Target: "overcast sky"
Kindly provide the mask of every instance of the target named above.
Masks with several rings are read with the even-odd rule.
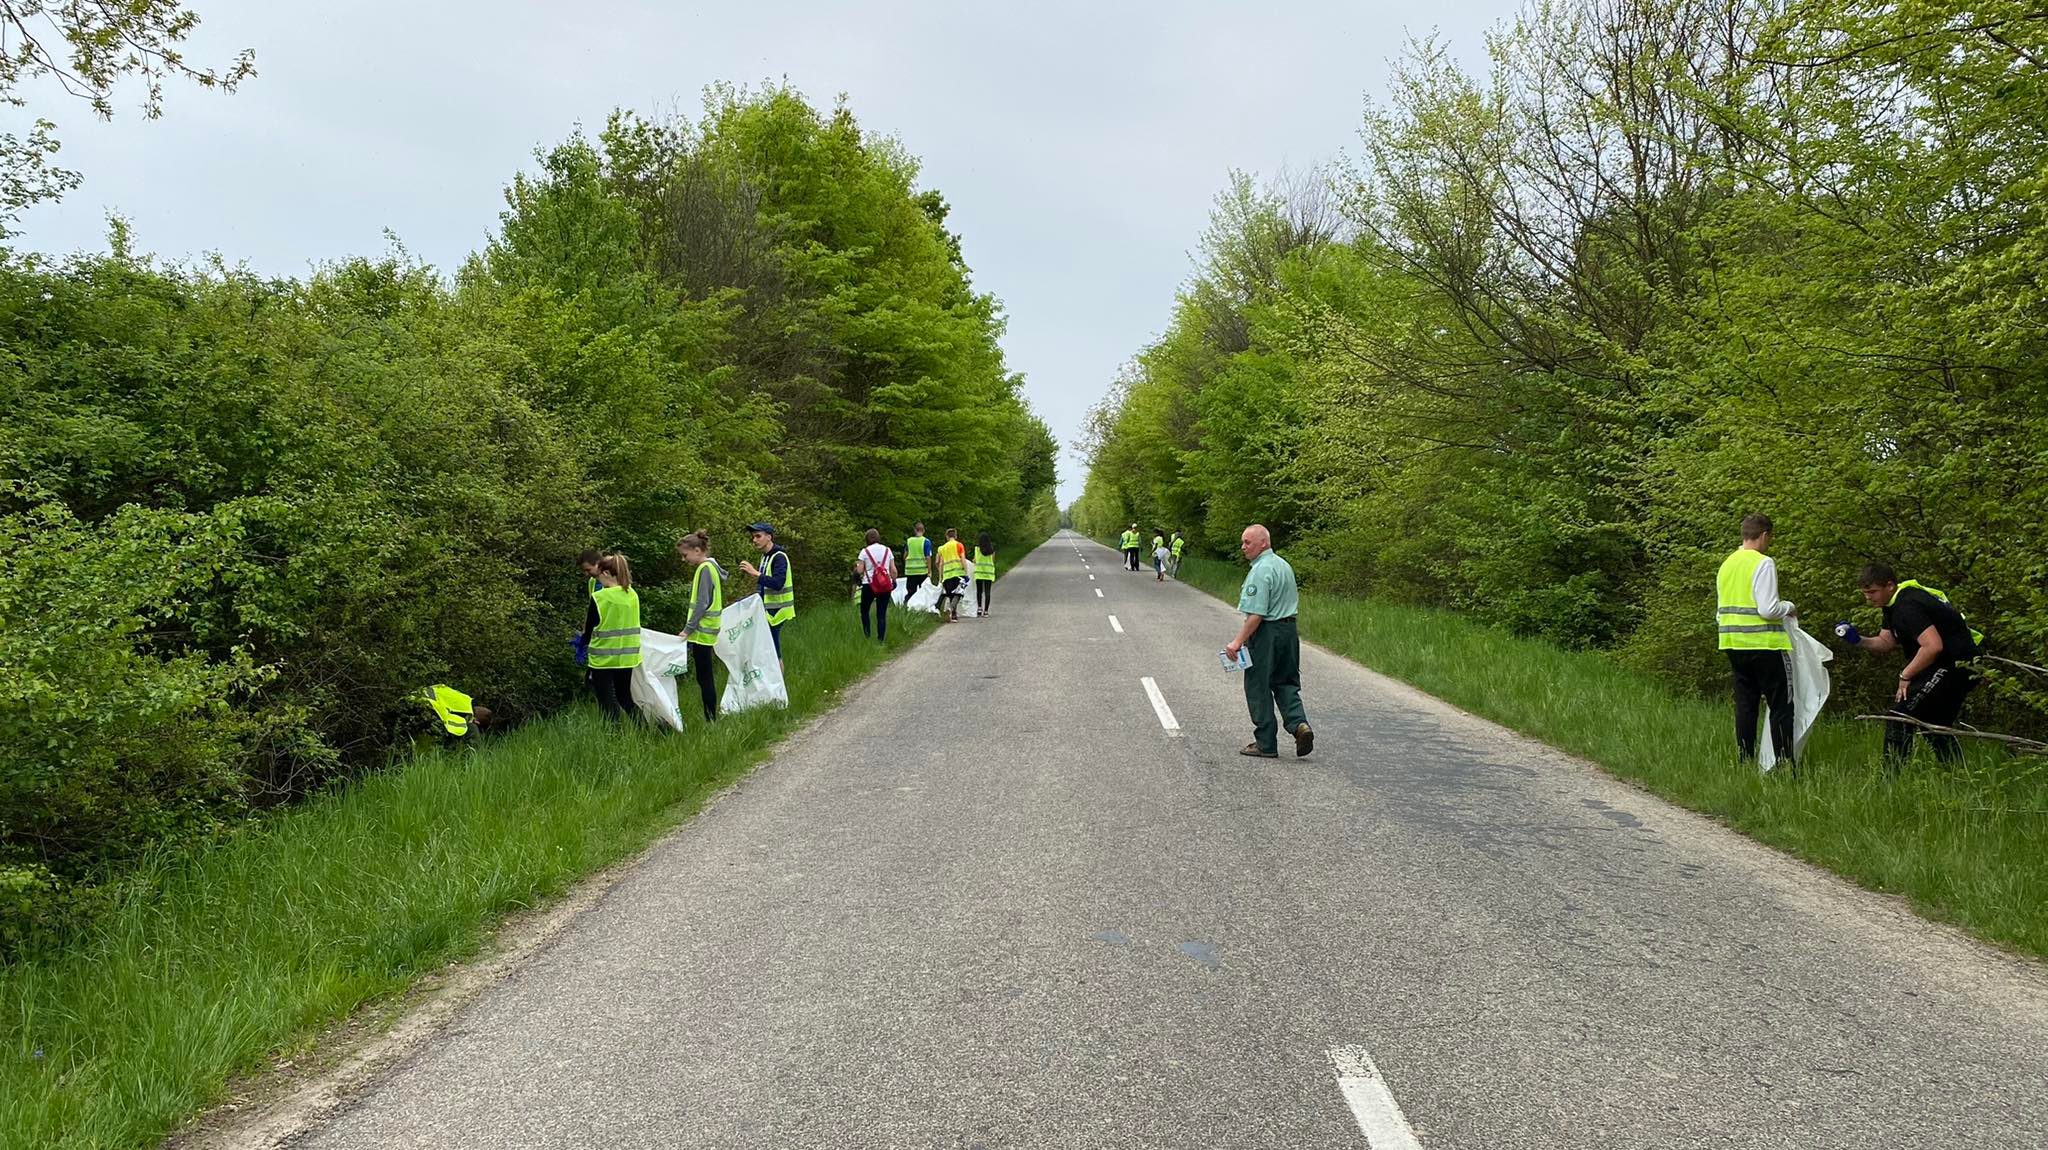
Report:
[[[1436,34],[1466,61],[1481,59],[1483,30],[1511,14],[1514,0],[1275,5],[870,3],[488,3],[458,0],[313,5],[297,0],[188,0],[204,20],[188,56],[224,64],[243,46],[255,49],[259,76],[231,97],[173,84],[163,120],[145,122],[126,99],[109,125],[46,89],[31,89],[29,111],[60,123],[64,163],[86,174],[84,188],[23,218],[20,245],[56,253],[103,246],[107,213],[129,217],[139,249],[176,259],[214,251],[266,273],[299,275],[321,260],[387,251],[387,228],[418,256],[448,272],[488,237],[510,176],[580,123],[597,128],[613,107],[697,112],[707,83],[787,80],[822,107],[844,92],[864,128],[896,135],[923,162],[923,183],[946,194],[978,286],[1005,304],[1009,365],[1026,374],[1029,399],[1065,446],[1118,367],[1164,327],[1213,197],[1234,167],[1265,175],[1324,162],[1354,147],[1366,96],[1381,94],[1389,63],[1409,38]],[[1062,503],[1079,495],[1080,467],[1069,451],[1061,458]]]

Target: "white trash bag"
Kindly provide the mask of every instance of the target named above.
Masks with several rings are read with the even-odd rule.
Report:
[[[965,574],[960,585],[961,595],[958,613],[961,618],[973,618],[979,615],[974,590],[974,564],[969,560],[965,565]]]
[[[725,606],[714,650],[729,672],[728,682],[721,698],[721,713],[733,713],[765,705],[787,706],[789,701],[786,685],[770,632],[765,605],[757,593]]]
[[[678,704],[678,690],[676,677],[688,669],[687,644],[680,636],[643,628],[640,632],[641,662],[633,671],[631,679],[631,695],[640,712],[651,722],[679,731],[684,728]]]
[[[1799,626],[1795,616],[1785,619],[1792,646],[1789,656],[1789,693],[1792,698],[1794,761],[1803,760],[1806,741],[1813,725],[1830,694],[1831,680],[1825,665],[1833,659],[1833,652],[1825,645],[1807,634]],[[1759,769],[1766,774],[1775,768],[1777,757],[1769,733],[1768,704],[1764,709],[1764,722],[1758,749]]]
[[[909,610],[934,614],[938,613],[938,602],[941,592],[941,586],[937,580],[927,579],[920,587],[916,594],[908,598],[904,605]]]

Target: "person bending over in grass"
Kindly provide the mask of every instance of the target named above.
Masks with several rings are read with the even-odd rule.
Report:
[[[1863,637],[1851,622],[1837,622],[1834,632],[1850,645],[1879,655],[1902,650],[1907,658],[1896,684],[1888,714],[1942,727],[1955,727],[1966,698],[1975,685],[1974,663],[1984,636],[1970,627],[1961,612],[1951,605],[1946,593],[1911,580],[1899,581],[1891,566],[1873,562],[1860,569],[1858,583],[1867,604],[1882,609],[1883,626],[1875,636]],[[1886,766],[1895,771],[1909,759],[1919,727],[1916,722],[1886,722],[1884,744]],[[1960,743],[1953,734],[1929,732],[1926,739],[1942,764],[1953,764],[1961,757]]]

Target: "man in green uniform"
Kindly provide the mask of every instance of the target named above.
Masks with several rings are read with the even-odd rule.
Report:
[[[1259,524],[1246,527],[1241,538],[1242,551],[1252,565],[1242,587],[1238,608],[1246,617],[1236,636],[1223,650],[1233,660],[1241,649],[1249,648],[1252,663],[1244,672],[1244,691],[1256,738],[1239,752],[1250,757],[1273,758],[1278,757],[1275,709],[1294,739],[1297,757],[1307,756],[1313,748],[1313,733],[1305,717],[1300,695],[1300,646],[1297,628],[1298,596],[1296,580],[1290,565],[1272,550],[1269,531]]]

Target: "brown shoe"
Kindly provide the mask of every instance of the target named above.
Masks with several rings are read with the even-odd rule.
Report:
[[[1310,754],[1314,745],[1314,734],[1308,723],[1304,722],[1298,725],[1293,732],[1297,757],[1304,757]]]
[[[1277,751],[1267,751],[1260,749],[1256,743],[1249,743],[1239,751],[1240,755],[1248,757],[1263,758],[1279,758]]]

